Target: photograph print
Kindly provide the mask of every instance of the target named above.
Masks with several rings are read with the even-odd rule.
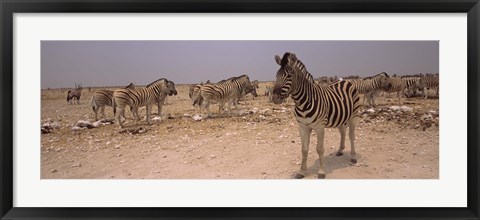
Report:
[[[78,41],[62,41],[48,40],[41,43],[41,179],[314,179],[439,179],[439,41],[354,41],[238,40]]]

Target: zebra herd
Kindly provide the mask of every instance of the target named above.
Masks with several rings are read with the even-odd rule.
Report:
[[[207,113],[207,117],[211,117],[210,105],[212,101],[217,101],[219,104],[219,114],[223,114],[222,113],[226,102],[227,103],[227,107],[226,111],[229,113],[231,108],[231,104],[235,106],[235,111],[237,108],[238,100],[243,97],[250,93],[255,97],[257,96],[256,90],[259,86],[257,80],[251,82],[249,76],[244,74],[240,76],[234,77],[224,80],[222,80],[214,84],[209,81],[195,85],[192,85],[189,90],[189,96],[192,100],[194,108],[196,106],[200,112],[205,109]]]
[[[438,75],[425,75],[396,77],[390,76],[384,72],[361,79],[341,79],[326,77],[319,81],[315,81],[312,75],[294,53],[288,52],[281,57],[276,54],[275,61],[281,67],[277,70],[275,83],[267,84],[265,93],[274,104],[281,104],[290,96],[294,103],[294,116],[300,128],[302,162],[299,170],[295,172],[294,178],[302,178],[306,176],[310,137],[313,129],[317,135],[317,143],[316,150],[319,157],[319,163],[318,178],[325,178],[326,174],[323,161],[325,128],[337,128],[340,133],[340,144],[335,156],[341,156],[345,147],[345,139],[347,127],[349,131],[351,163],[357,163],[355,147],[355,133],[356,125],[360,118],[360,93],[364,96],[363,105],[367,99],[369,105],[376,106],[375,97],[382,92],[389,93],[396,92],[399,104],[402,95],[409,97],[421,90],[423,98],[427,98],[426,89],[435,89],[438,95],[439,81]],[[113,91],[107,90],[97,90],[90,101],[95,115],[95,120],[98,120],[97,113],[100,108],[105,118],[104,107],[112,105],[115,117],[115,123],[122,127],[121,118],[124,114],[126,106],[130,106],[135,121],[139,122],[138,108],[146,105],[146,122],[151,124],[150,113],[152,104],[158,104],[158,115],[160,115],[165,98],[177,94],[174,82],[161,78],[142,88],[137,88],[131,83],[124,88]],[[230,113],[232,104],[237,111],[238,100],[250,93],[257,97],[258,81],[251,81],[248,75],[244,74],[214,83],[208,82],[192,85],[189,89],[189,96],[197,112],[206,111],[207,117],[211,117],[210,105],[214,101],[219,104],[219,114]],[[74,92],[69,91],[67,101],[72,99]]]

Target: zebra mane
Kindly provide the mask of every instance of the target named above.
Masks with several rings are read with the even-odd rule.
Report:
[[[388,79],[390,77],[386,72],[382,72],[378,74],[377,74],[374,76],[365,77],[364,80],[371,79],[381,75],[385,75]]]
[[[147,85],[146,87],[150,87],[154,85],[155,84],[156,84],[161,81],[164,80],[167,84],[169,82],[166,78],[162,78],[160,79],[159,79]]]
[[[313,83],[314,83],[314,79],[312,75],[313,74],[310,74],[303,63],[297,58],[296,57],[294,53],[286,52],[288,53],[285,53],[281,61],[281,65],[282,69],[286,64],[287,66],[289,58],[291,55],[293,59],[294,57],[294,66],[297,66],[300,70],[300,71],[307,80]]]

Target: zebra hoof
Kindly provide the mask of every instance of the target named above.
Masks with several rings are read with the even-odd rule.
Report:
[[[342,152],[338,152],[337,151],[336,156],[342,156],[344,154]]]
[[[357,159],[351,159],[351,161],[354,165],[355,164],[357,163]]]
[[[296,179],[301,179],[305,177],[304,175],[298,173],[294,173],[293,178]]]
[[[319,173],[317,178],[320,179],[325,179],[326,178],[326,174],[320,173]]]

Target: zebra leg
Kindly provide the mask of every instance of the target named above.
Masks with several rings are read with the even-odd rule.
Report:
[[[227,109],[229,115],[230,114],[232,102],[229,101],[227,105]],[[235,109],[236,109],[236,105],[234,104],[235,105]]]
[[[206,101],[205,108],[207,113],[207,117],[211,117],[210,106],[210,99]]]
[[[146,106],[146,111],[147,119],[146,117],[147,123],[148,124],[150,125],[151,124],[150,117],[150,113],[151,109],[149,104],[147,105]]]
[[[92,109],[94,112],[95,117],[95,121],[98,121],[98,116],[97,114],[98,110],[98,106],[96,104],[94,99],[93,98],[91,102],[92,108]]]
[[[105,118],[105,106],[101,106],[103,107],[100,107],[102,113],[102,117]],[[98,121],[97,117],[96,116],[96,121]]]
[[[302,157],[302,161],[300,170],[295,173],[294,176],[295,179],[300,179],[305,177],[307,169],[307,163],[309,146],[312,129],[309,127],[302,124],[298,124],[300,125],[300,134],[302,147],[301,149]]]
[[[321,128],[317,129],[316,128],[317,142],[316,150],[319,157],[319,169],[317,178],[319,179],[323,179],[326,177],[326,173],[324,169],[324,164],[323,160],[324,152],[324,127],[319,127]],[[307,152],[308,154],[308,149]]]
[[[161,101],[157,103],[158,115],[158,117],[161,117],[161,113],[164,102],[165,101],[166,104],[166,97],[165,100],[162,100]]]
[[[139,122],[140,119],[138,113],[138,108],[134,107],[131,107],[130,109],[132,113],[132,115],[134,119],[135,122]]]
[[[219,114],[222,114],[223,112],[224,106],[224,102],[223,101],[219,101],[218,105],[219,103]]]
[[[339,133],[340,131],[340,136],[341,136],[339,148],[337,152],[336,151],[336,156],[341,156],[343,155],[343,151],[345,148],[345,143],[346,129],[345,125],[342,125],[338,127]]]
[[[354,165],[355,164],[357,163],[356,154],[354,143],[355,139],[355,130],[356,126],[352,118],[349,122],[349,136],[351,147],[351,161]]]
[[[115,119],[115,123],[119,125],[120,128],[123,128],[123,126],[121,122],[120,116],[124,114],[123,112],[125,111],[125,107],[120,107],[120,109],[116,112]]]

